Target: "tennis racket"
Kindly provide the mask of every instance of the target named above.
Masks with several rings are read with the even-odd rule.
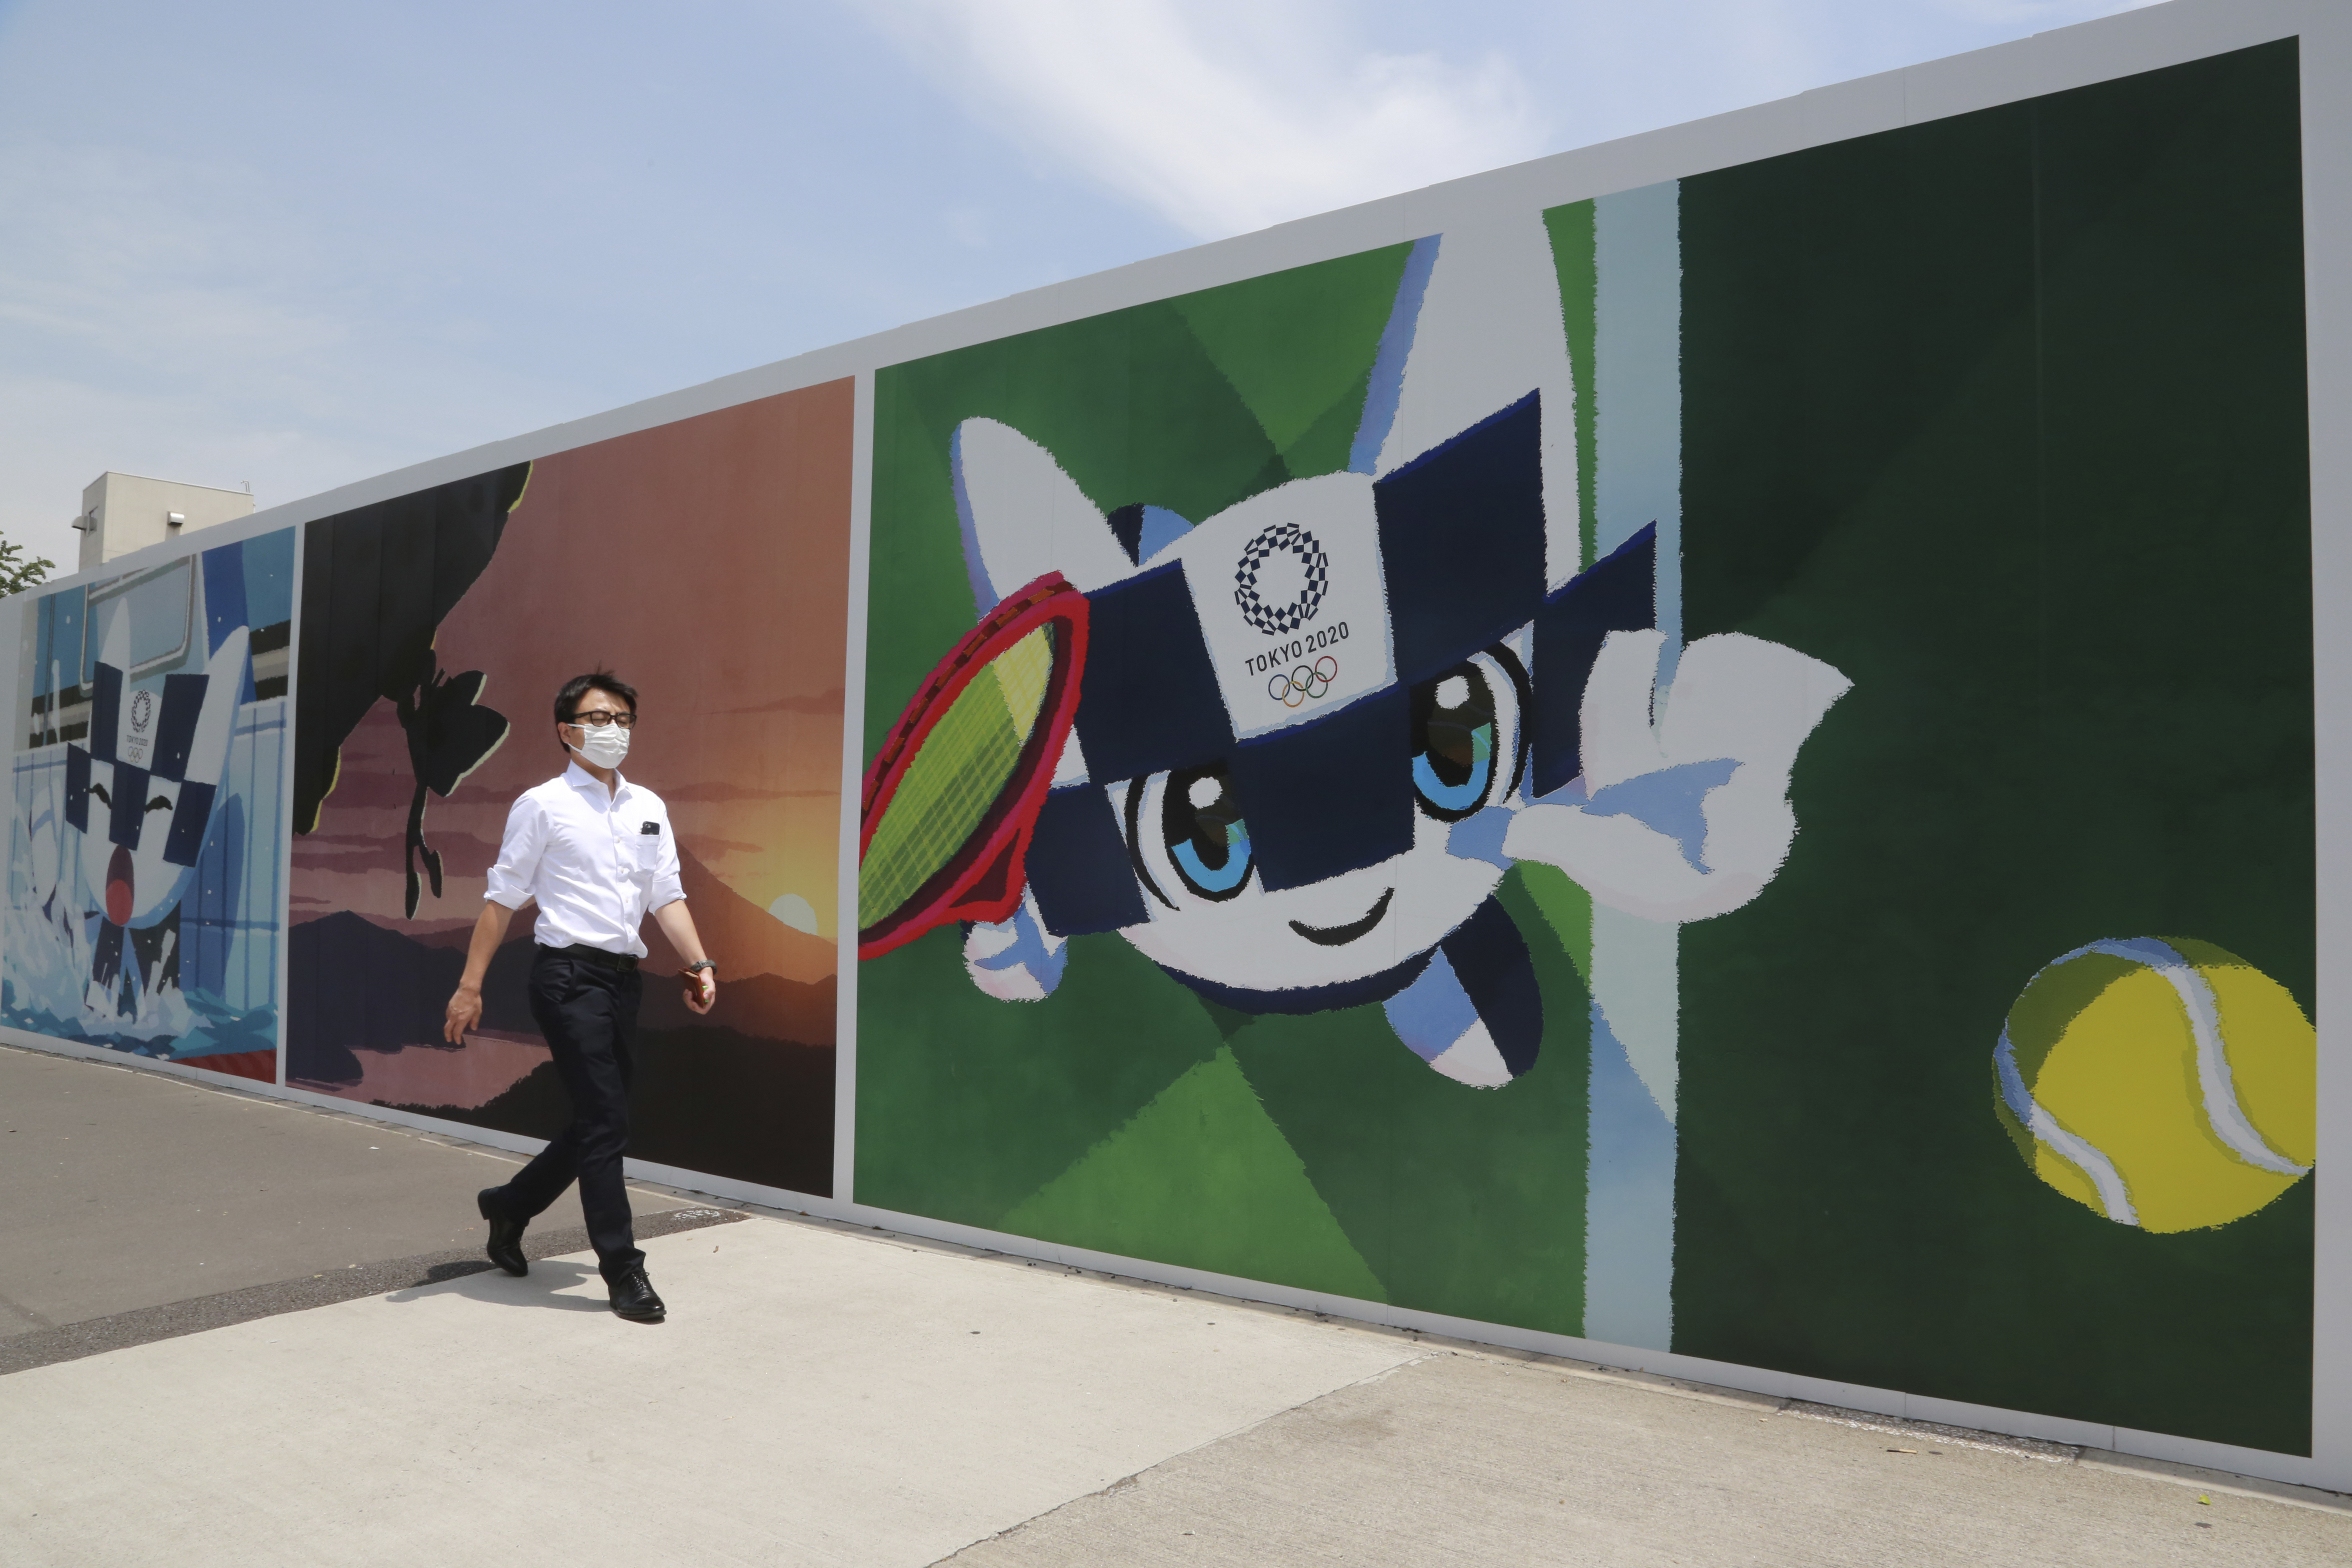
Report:
[[[1048,574],[1004,598],[930,672],[890,730],[865,777],[861,797],[858,956],[875,958],[950,921],[1006,920],[1020,903],[1028,841],[1075,718],[1087,646],[1088,601],[1058,574]]]

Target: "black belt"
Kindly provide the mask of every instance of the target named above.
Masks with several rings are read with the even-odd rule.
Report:
[[[615,953],[583,943],[576,943],[562,948],[541,946],[541,951],[551,955],[582,959],[604,967],[624,972],[633,972],[639,967],[639,960],[634,956]]]

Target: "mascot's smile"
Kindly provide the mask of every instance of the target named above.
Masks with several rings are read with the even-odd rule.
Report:
[[[1288,921],[1290,929],[1311,942],[1325,946],[1340,946],[1353,942],[1370,932],[1385,916],[1395,890],[1392,887],[1384,891],[1368,913],[1357,921],[1339,926],[1322,928],[1312,927],[1297,921]]]

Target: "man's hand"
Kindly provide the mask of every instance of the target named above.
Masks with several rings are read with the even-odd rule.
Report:
[[[466,1034],[478,1024],[483,1011],[479,987],[460,983],[447,1005],[445,1025],[445,1037],[452,1044],[464,1045]]]
[[[449,1044],[464,1045],[466,1033],[478,1026],[483,1012],[480,985],[515,911],[492,900],[487,900],[470,940],[467,964],[446,1009],[444,1034]]]
[[[688,964],[702,963],[706,955],[685,900],[677,899],[652,911],[658,927],[680,957]],[[683,999],[689,1009],[698,1015],[708,1014],[715,1004],[718,990],[715,972],[708,967],[687,973]]]

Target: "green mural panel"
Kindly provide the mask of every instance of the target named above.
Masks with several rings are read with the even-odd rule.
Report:
[[[1212,1059],[1189,1070],[1078,1162],[1003,1217],[1001,1227],[1023,1236],[1249,1279],[1276,1279],[1304,1289],[1360,1300],[1381,1300],[1384,1290],[1308,1180],[1300,1160],[1263,1109],[1229,1049],[1221,1048]]]
[[[1572,1334],[1582,1329],[1585,1134],[1590,1001],[1580,976],[1591,914],[1582,892],[1549,867],[1522,867],[1507,879],[1499,895],[1534,951],[1548,1026],[1537,1067],[1502,1092],[1463,1086],[1435,1074],[1395,1042],[1376,1006],[1292,1018],[1260,1017],[1214,1009],[1251,1083],[1396,1305]],[[1554,920],[1571,933],[1571,942],[1552,935]]]
[[[1179,298],[1169,302],[1284,459],[1288,478],[1333,471],[1344,466],[1363,399],[1365,368],[1391,314],[1407,247],[1394,247]]]
[[[1069,973],[1055,995],[1033,1004],[1007,1004],[980,994],[963,970],[958,931],[950,927],[861,966],[856,1192],[862,1202],[976,1226],[998,1227],[1009,1213],[1129,1121],[1174,1080],[1214,1057],[1221,1037],[1186,994],[1117,937],[1082,937],[1073,941]]]
[[[2198,937],[2245,956],[2312,1007],[2314,966],[2311,620],[2295,54],[2290,43],[1684,181],[1685,610],[1690,636],[1737,629],[1806,649],[1855,681],[1801,755],[1792,792],[1804,826],[1785,870],[1748,910],[1685,930],[1675,1349],[1722,1360],[2284,1451],[2308,1451],[2312,1184],[2224,1228],[2161,1237],[2111,1223],[2034,1180],[1994,1116],[1989,1059],[2011,1002],[2042,964],[2100,937]]]
[[[1597,344],[1596,308],[1598,286],[1594,202],[1584,201],[1548,210],[1544,216],[1560,289],[1567,351],[1576,386],[1582,390],[1593,387]],[[1597,449],[1596,399],[1588,393],[1576,398],[1575,423],[1580,561],[1589,563],[1595,555]]]
[[[1541,1062],[1506,1094],[1470,1089],[1434,1073],[1398,1040],[1376,1005],[1299,1016],[1250,1016],[1202,999],[1113,936],[1073,939],[1062,983],[1045,1001],[1006,1004],[979,993],[963,968],[957,932],[943,930],[861,966],[856,1194],[861,1201],[1075,1245],[1444,1312],[1576,1332],[1581,1314],[1586,994],[1579,969],[1587,918],[1580,892],[1553,872],[1546,904],[1511,879],[1503,896],[1532,949],[1548,1013]],[[963,418],[1002,419],[1048,449],[1097,505],[1164,504],[1197,521],[1278,482],[1344,468],[1410,248],[1402,245],[884,370],[878,376],[867,749],[974,615],[950,479],[950,437]]]

